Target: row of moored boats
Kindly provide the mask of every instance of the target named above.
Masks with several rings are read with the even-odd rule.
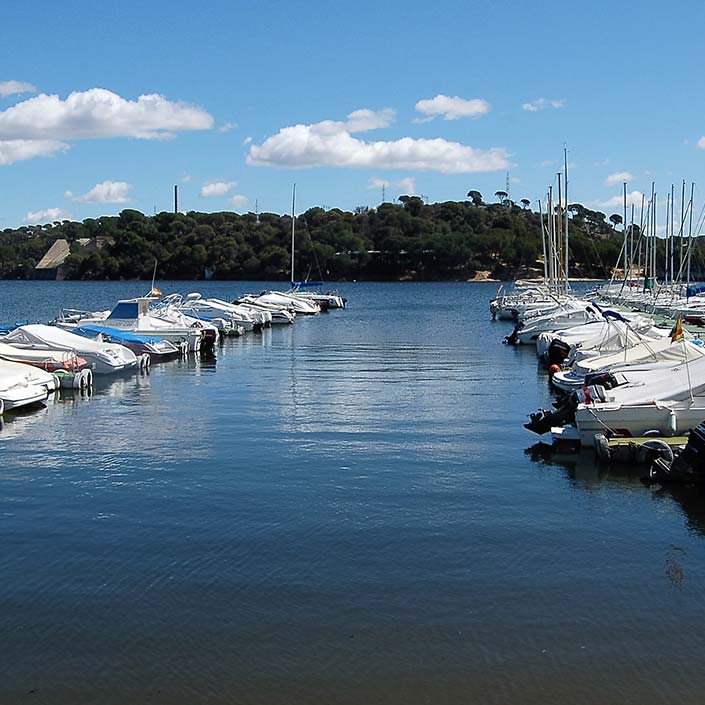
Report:
[[[517,286],[511,293],[500,290],[489,306],[494,318],[516,321],[515,329],[504,340],[510,344],[535,346],[539,358],[549,367],[551,384],[558,396],[553,408],[532,413],[526,427],[540,435],[551,433],[553,442],[568,441],[585,446],[593,446],[606,438],[633,437],[683,436],[705,420],[705,348],[695,326],[688,326],[683,320],[698,324],[696,311],[705,313],[705,296],[696,291],[682,298],[675,292],[646,291],[642,282],[632,282],[631,286],[603,287],[582,298],[565,291],[560,293],[543,286]]]
[[[65,309],[49,324],[17,324],[0,328],[0,414],[43,402],[61,387],[88,388],[93,384],[93,375],[107,375],[133,370],[146,370],[154,363],[192,353],[211,352],[225,336],[238,336],[272,326],[293,324],[299,316],[315,315],[330,308],[344,308],[347,301],[335,293],[317,293],[301,290],[285,292],[267,291],[257,295],[248,295],[232,302],[191,293],[184,297],[178,294],[163,296],[154,287],[148,296],[120,300],[112,309],[100,311]]]

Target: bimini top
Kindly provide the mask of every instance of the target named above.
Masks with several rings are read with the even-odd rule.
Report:
[[[100,334],[107,336],[113,341],[119,343],[129,343],[152,344],[164,342],[162,338],[138,334],[130,331],[104,326],[92,324],[85,324],[74,329],[71,331],[88,338],[95,338]]]

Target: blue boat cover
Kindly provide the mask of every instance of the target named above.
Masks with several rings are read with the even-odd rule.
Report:
[[[161,338],[137,334],[133,332],[110,327],[92,324],[88,324],[73,329],[71,331],[88,338],[94,338],[101,334],[108,336],[113,340],[120,343],[127,342],[146,344],[153,344],[163,342]]]
[[[296,288],[319,287],[324,285],[324,282],[320,281],[316,281],[296,282],[292,281],[291,284],[292,288]]]
[[[701,284],[699,285],[695,285],[687,288],[686,293],[686,297],[691,297],[701,293],[705,292],[705,285]]]

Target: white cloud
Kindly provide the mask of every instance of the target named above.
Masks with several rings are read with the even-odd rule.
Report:
[[[411,195],[416,194],[416,182],[415,178],[411,177],[407,177],[396,183],[405,195]]]
[[[623,195],[618,195],[604,201],[598,201],[594,202],[594,205],[601,208],[610,209],[623,208],[624,199]],[[641,206],[643,194],[639,191],[635,190],[627,193],[627,205],[630,206],[632,205]]]
[[[185,172],[181,178],[181,182],[184,183],[188,183],[190,182],[192,178],[190,174],[186,174]]]
[[[34,140],[15,139],[11,140],[0,140],[0,165],[5,165],[42,156],[51,156],[59,152],[65,151],[69,149],[69,145],[55,140]]]
[[[236,182],[212,181],[207,183],[200,189],[200,197],[215,197],[222,196],[237,186]]]
[[[379,189],[384,188],[386,189],[391,187],[391,181],[374,177],[368,181],[367,189]]]
[[[633,175],[628,172],[625,171],[621,172],[616,172],[607,176],[604,183],[606,187],[610,187],[621,184],[625,182],[629,182],[634,179]]]
[[[252,143],[253,139],[251,136],[247,136],[243,141],[244,146],[245,145],[248,145]]]
[[[309,125],[301,124],[283,128],[275,135],[268,138],[260,145],[251,145],[246,161],[248,165],[290,168],[303,168],[320,167],[410,169],[438,171],[442,173],[469,173],[486,172],[505,169],[509,166],[508,153],[504,148],[478,149],[440,138],[430,139],[415,139],[407,137],[392,141],[364,141],[352,136],[350,128],[357,130],[370,129],[369,125],[375,122],[380,126],[389,120],[389,113],[381,110],[374,119],[369,116],[366,121],[358,120],[359,110],[349,116],[349,122],[332,121],[328,120]],[[362,121],[367,127],[361,126]]]
[[[108,137],[131,137],[145,139],[160,139],[172,137],[176,131],[210,129],[213,125],[213,117],[202,108],[179,102],[173,102],[158,94],[143,95],[133,101],[127,100],[106,89],[95,88],[82,92],[73,92],[64,101],[56,95],[39,94],[0,112],[0,139],[58,140],[103,138]]]
[[[353,133],[388,127],[394,122],[396,112],[390,108],[386,108],[378,111],[374,111],[369,109],[360,109],[350,113],[347,120],[344,124],[347,131]]]
[[[13,80],[0,82],[0,96],[6,96],[25,93],[32,93],[36,92],[36,88],[30,83]]]
[[[70,191],[65,193],[66,197],[80,203],[124,203],[129,201],[129,191],[134,187],[127,182],[115,182],[107,180],[96,185],[86,193],[74,197]]]
[[[68,220],[72,219],[71,214],[63,209],[59,208],[49,208],[47,209],[28,212],[25,217],[25,223],[30,224],[42,224],[55,221]]]
[[[536,112],[548,108],[558,109],[564,107],[565,103],[565,99],[552,99],[540,98],[533,101],[521,104],[522,109],[531,112]]]
[[[236,194],[228,199],[227,203],[234,208],[239,209],[245,208],[249,203],[249,199],[247,196],[240,194]]]
[[[697,147],[701,149],[705,149],[705,136],[702,136],[697,142]]]
[[[440,94],[433,98],[420,100],[416,103],[415,109],[428,117],[414,120],[416,122],[424,122],[429,121],[438,116],[442,116],[446,120],[456,120],[465,117],[478,117],[489,112],[490,108],[490,104],[484,99],[464,99],[457,96],[453,97]]]
[[[218,128],[218,132],[222,133],[226,133],[238,127],[238,124],[234,122],[226,122]]]

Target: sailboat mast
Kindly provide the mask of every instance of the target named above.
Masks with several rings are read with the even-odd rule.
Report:
[[[564,178],[565,200],[565,217],[564,221],[565,255],[566,285],[566,291],[569,287],[568,281],[569,271],[569,251],[568,228],[568,220],[567,211],[569,202],[568,197],[568,173],[567,152],[567,148],[564,147]]]
[[[541,199],[538,199],[538,207],[539,211],[541,228],[542,240],[543,257],[544,279],[544,285],[548,286],[549,279],[548,270],[547,252],[546,241],[546,229],[544,225],[543,214],[542,210]]]
[[[292,210],[291,215],[292,219],[291,230],[291,284],[293,287],[295,279],[294,276],[295,272],[294,267],[295,241],[295,210],[296,188],[296,182],[293,186],[292,199]]]

